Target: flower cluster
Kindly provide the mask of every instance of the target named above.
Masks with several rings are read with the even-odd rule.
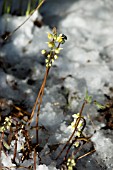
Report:
[[[48,35],[48,39],[49,41],[47,43],[49,48],[50,48],[49,52],[45,51],[47,50],[43,50],[40,52],[46,56],[45,63],[46,61],[46,67],[51,67],[54,62],[54,59],[55,61],[58,57],[58,55],[63,48],[60,48],[60,45],[65,43],[65,40],[67,40],[67,38],[64,34],[60,34],[58,35],[55,28],[53,29],[53,33],[47,33]]]
[[[73,168],[76,164],[74,159],[72,158],[68,158],[67,163],[68,170],[73,170]]]
[[[75,119],[74,120],[71,124],[71,125],[67,127],[70,129],[72,130],[70,131],[74,131],[74,130],[76,126],[77,119],[80,117],[80,113],[78,113],[71,116]],[[75,134],[75,137],[80,137],[81,136],[81,132],[83,127],[83,120],[80,120],[78,126],[77,125],[77,130]],[[74,144],[74,146],[78,147],[79,145],[79,141],[76,141]]]
[[[9,129],[11,125],[12,121],[12,120],[11,116],[7,117],[6,117],[4,122],[2,126],[0,128],[0,132],[4,132],[4,131]]]

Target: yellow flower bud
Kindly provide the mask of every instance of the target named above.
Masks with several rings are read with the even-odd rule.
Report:
[[[51,59],[51,62],[54,63],[54,59]]]
[[[60,52],[60,50],[64,49],[62,48],[56,48],[55,51],[56,54],[59,54]]]
[[[45,59],[45,62],[48,63],[48,59]]]
[[[48,33],[48,39],[52,40],[53,39],[53,35],[50,33]]]
[[[9,120],[8,116],[7,118],[6,116],[5,121],[8,122]]]
[[[78,114],[74,114],[71,116],[75,119],[77,119],[80,115],[80,113],[76,113]]]
[[[60,43],[63,41],[63,38],[61,33],[57,38],[56,41]]]
[[[50,58],[50,54],[49,55],[48,53],[47,58]]]
[[[52,64],[51,63],[47,63],[46,66],[47,67],[51,67]]]
[[[53,66],[51,65],[53,64],[49,63],[49,67]]]
[[[59,57],[56,55],[54,55],[54,59],[57,59]]]
[[[49,67],[49,64],[47,62],[46,67]]]
[[[74,145],[76,147],[80,146],[79,145],[79,142],[75,142]]]
[[[46,53],[46,50],[42,50],[41,53],[44,54]]]
[[[49,48],[54,48],[55,45],[54,42],[47,42]]]
[[[76,164],[74,159],[72,158],[68,158],[67,162],[68,170],[73,170],[73,168]]]
[[[59,54],[60,52],[59,48],[56,48],[55,51],[56,54]]]

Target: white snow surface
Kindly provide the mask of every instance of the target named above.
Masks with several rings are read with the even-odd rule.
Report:
[[[25,104],[29,111],[31,111],[44,76],[45,70],[44,58],[42,56],[40,51],[43,49],[47,49],[47,32],[51,32],[50,26],[57,26],[59,33],[64,33],[68,39],[64,46],[61,54],[51,70],[47,81],[41,108],[41,113],[39,119],[39,124],[44,125],[47,131],[40,131],[40,144],[44,147],[44,151],[41,151],[42,159],[42,164],[38,165],[38,159],[37,162],[37,170],[57,170],[56,166],[57,162],[54,161],[54,157],[58,154],[60,148],[57,149],[56,153],[52,153],[52,156],[46,155],[45,150],[48,154],[50,150],[49,146],[60,143],[66,142],[69,137],[70,133],[67,127],[72,121],[71,115],[78,112],[80,110],[84,97],[86,89],[87,89],[94,99],[102,103],[105,103],[105,94],[111,98],[113,97],[113,72],[113,9],[112,11],[113,4],[112,0],[106,1],[108,0],[82,0],[76,1],[72,0],[68,1],[54,1],[50,0],[45,3],[41,10],[43,19],[45,24],[40,28],[36,27],[33,22],[37,17],[41,18],[38,13],[32,17],[17,31],[12,35],[8,41],[3,44],[3,40],[0,39],[0,98],[4,98],[18,104],[22,102]],[[101,128],[96,128],[96,134],[93,133],[91,122],[88,119],[86,129],[90,133],[87,135],[92,135],[91,140],[95,143],[96,153],[94,156],[90,156],[88,160],[83,161],[77,163],[77,170],[84,169],[85,170],[94,169],[105,170],[103,169],[111,170],[113,167],[113,141],[112,130],[110,130],[108,135],[106,138],[106,130],[102,130],[103,124],[105,123],[94,120],[101,114],[95,109],[89,109],[90,106],[85,109],[84,114],[85,118],[87,117],[87,113],[90,113],[96,126]],[[0,33],[1,35],[8,31],[12,31],[24,21],[26,17],[20,17],[8,15],[5,15],[0,18]],[[14,151],[10,151],[7,157],[2,151],[1,159],[3,166],[16,166],[10,162]],[[25,160],[21,165],[26,166],[32,164],[33,166],[33,161],[29,160]],[[64,108],[68,105],[70,110],[66,112]],[[33,117],[32,125],[35,124],[35,120],[36,116]],[[31,130],[31,135],[35,138],[35,133]],[[19,143],[18,147],[22,147]]]

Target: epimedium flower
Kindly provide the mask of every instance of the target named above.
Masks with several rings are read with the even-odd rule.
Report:
[[[50,48],[49,52],[47,52],[47,51],[43,49],[41,52],[43,54],[48,58],[45,59],[46,67],[51,67],[54,62],[58,57],[58,55],[63,48],[60,48],[61,43],[62,44],[64,44],[65,40],[67,40],[67,37],[63,34],[59,34],[58,36],[56,29],[57,28],[53,28],[52,33],[47,32],[47,36],[49,41],[47,42],[45,43],[47,43],[49,48]]]
[[[49,48],[54,48],[55,46],[54,42],[52,40],[51,42],[47,42]]]
[[[73,170],[73,166],[74,168],[76,164],[74,158],[68,158],[67,163],[68,170]]]
[[[83,120],[79,120],[78,126],[77,123],[77,119],[80,118],[80,113],[76,113],[78,114],[73,114],[72,116],[74,119],[72,123],[71,121],[71,123],[68,127],[71,132],[73,132],[75,128],[76,128],[76,132],[75,132],[74,136],[78,138],[81,136],[82,132],[83,124]],[[78,147],[79,145],[79,141],[76,141],[74,144],[75,147]],[[76,126],[77,126],[78,127],[76,127]]]
[[[74,118],[74,119],[70,126],[68,126],[70,129],[74,130],[75,128],[77,119],[80,117],[80,113],[78,113],[71,116]],[[77,127],[80,132],[82,125],[83,127],[83,122],[84,121],[80,120],[78,126]]]
[[[2,126],[0,128],[0,132],[4,132],[4,131],[9,129],[12,123],[12,119],[10,115],[9,117],[6,117],[4,122]]]
[[[52,34],[48,32],[47,31],[48,37],[48,39],[51,40],[53,39],[53,34]]]
[[[71,116],[75,119],[74,120],[73,122],[76,123],[76,120],[80,117],[80,113],[78,113]],[[80,131],[83,126],[83,122],[84,121],[80,120],[78,126],[77,127],[79,131]]]
[[[74,114],[71,116],[75,119],[77,119],[80,115],[80,113],[76,113],[78,114]]]

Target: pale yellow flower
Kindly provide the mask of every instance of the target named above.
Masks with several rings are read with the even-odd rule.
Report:
[[[74,114],[71,116],[75,119],[77,119],[80,115],[80,113],[76,113],[78,114]]]
[[[44,54],[46,53],[46,50],[42,50],[41,53]]]
[[[54,50],[56,54],[59,54],[60,52],[63,48],[57,48]]]
[[[52,34],[48,32],[47,35],[48,33],[48,39],[51,40],[53,39],[53,35]]]
[[[77,147],[79,146],[79,142],[78,141],[74,143],[74,146]]]
[[[45,62],[48,63],[48,59],[45,59]]]
[[[54,55],[54,59],[57,59],[59,57],[56,55]]]
[[[56,41],[60,43],[63,41],[63,38],[61,33],[57,38]]]
[[[73,170],[73,168],[76,164],[74,159],[72,158],[68,158],[67,163],[68,170]]]
[[[49,48],[54,48],[55,45],[54,42],[47,42]]]
[[[49,55],[48,53],[47,58],[50,58],[50,54]]]

